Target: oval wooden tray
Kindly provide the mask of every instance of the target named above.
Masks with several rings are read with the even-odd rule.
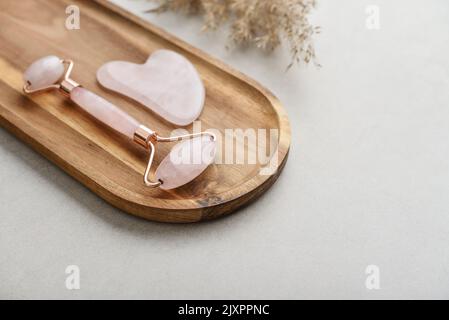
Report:
[[[280,173],[286,161],[290,143],[290,130],[287,115],[277,99],[253,80],[150,24],[105,1],[29,1],[1,0],[0,5],[0,123],[101,197],[113,205],[127,212],[150,220],[183,223],[211,219],[231,212],[255,199],[272,185]],[[60,57],[72,59],[76,62],[73,77],[85,86],[116,104],[146,125],[162,134],[168,134],[175,128],[137,104],[106,91],[97,84],[95,77],[96,69],[109,60],[126,60],[138,63],[144,62],[150,53],[161,48],[171,49],[182,54],[195,64],[205,84],[207,92],[205,109],[200,118],[203,129],[214,128],[224,133],[224,129],[278,129],[271,157],[277,157],[278,170],[270,175],[260,175],[262,164],[215,164],[193,182],[179,189],[169,192],[146,188],[141,181],[148,155],[137,147],[131,147],[117,135],[101,126],[60,95],[55,93],[26,96],[22,94],[22,73],[31,62],[42,56],[54,54]],[[65,29],[66,7],[73,4],[79,6],[81,13],[81,30],[69,30]],[[160,144],[156,163],[164,157],[171,146]]]

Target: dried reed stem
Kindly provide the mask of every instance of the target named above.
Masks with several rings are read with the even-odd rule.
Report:
[[[236,45],[253,45],[266,51],[272,51],[276,48],[285,40],[289,44],[292,60],[289,68],[294,64],[302,61],[306,63],[313,62],[317,64],[312,38],[320,31],[319,27],[312,26],[308,18],[311,11],[316,6],[316,0],[151,0],[159,3],[158,8],[150,11],[161,12],[169,10],[191,14],[203,14],[205,21],[204,30],[215,30],[226,22],[230,23],[230,38]]]

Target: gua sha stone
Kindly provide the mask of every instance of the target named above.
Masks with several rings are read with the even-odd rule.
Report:
[[[175,52],[167,50],[158,50],[153,53],[144,64],[138,64],[122,61],[114,61],[104,64],[97,72],[97,78],[101,85],[109,89],[131,98],[147,107],[169,122],[179,126],[185,126],[190,124],[198,118],[202,111],[205,100],[205,89],[201,79],[194,66],[183,56]]]
[[[164,181],[160,188],[166,190],[174,189],[186,184],[200,175],[215,159],[216,147],[216,142],[207,136],[202,136],[181,142],[174,146],[171,151],[160,164],[155,174],[157,180]]]

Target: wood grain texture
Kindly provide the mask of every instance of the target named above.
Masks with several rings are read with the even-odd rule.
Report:
[[[290,143],[290,130],[287,115],[277,99],[267,90],[251,79],[152,25],[103,0],[96,1],[32,0],[23,1],[1,0],[0,5],[0,123],[20,138],[108,202],[126,212],[154,221],[184,223],[212,219],[231,212],[257,198],[274,183],[286,162]],[[215,129],[224,134],[224,129],[277,129],[278,134],[272,143],[270,157],[277,157],[278,170],[270,175],[261,175],[260,171],[266,164],[215,164],[193,182],[179,189],[170,192],[146,188],[141,181],[147,159],[146,152],[98,123],[58,93],[50,93],[28,96],[22,94],[22,73],[31,62],[45,55],[54,54],[62,58],[73,59],[76,63],[72,77],[85,87],[99,94],[119,106],[142,123],[164,135],[169,135],[174,127],[138,104],[105,90],[98,85],[95,76],[96,70],[108,60],[124,60],[140,63],[144,62],[150,53],[161,48],[173,50],[187,57],[197,68],[205,84],[207,92],[205,108],[200,118],[202,129]],[[73,3],[81,8],[81,30],[67,30],[65,26],[65,8]],[[157,165],[169,151],[172,145],[160,143],[156,160]],[[192,131],[192,126],[184,128]]]

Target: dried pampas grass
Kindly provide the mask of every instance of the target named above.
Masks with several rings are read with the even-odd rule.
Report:
[[[302,61],[306,63],[312,62],[316,63],[314,46],[312,40],[312,36],[320,31],[318,27],[312,26],[308,19],[309,12],[315,7],[316,0],[151,0],[159,2],[159,7],[150,11],[161,12],[170,10],[192,14],[203,14],[205,19],[204,30],[215,30],[228,20],[230,24],[230,39],[237,45],[253,45],[266,51],[271,51],[278,47],[284,39],[290,47],[292,62],[289,67]]]

